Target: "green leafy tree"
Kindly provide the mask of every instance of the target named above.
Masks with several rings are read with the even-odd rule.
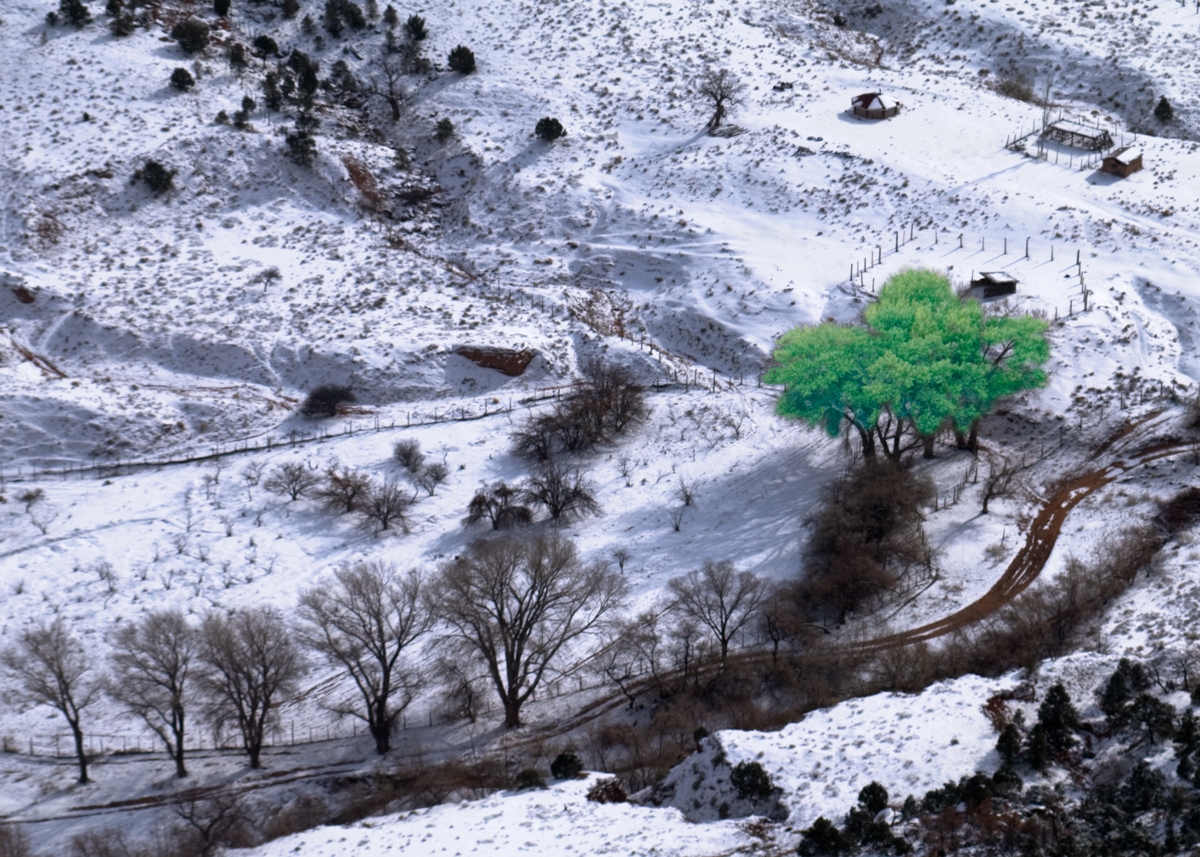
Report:
[[[974,449],[979,421],[1001,400],[1022,390],[1044,386],[1047,377],[1042,367],[1049,355],[1045,321],[1027,316],[987,316],[978,302],[958,299],[945,276],[929,270],[909,270],[890,278],[864,317],[865,325],[826,324],[795,329],[782,336],[774,355],[777,364],[764,377],[768,383],[785,385],[777,410],[837,436],[845,425],[858,432],[865,458],[875,458],[877,447],[893,460],[922,445],[928,458],[933,456],[933,440],[943,427],[952,426]]]

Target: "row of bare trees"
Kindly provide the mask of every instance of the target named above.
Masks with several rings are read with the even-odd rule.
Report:
[[[103,665],[73,633],[64,618],[24,630],[1,658],[28,702],[53,706],[66,718],[74,739],[80,782],[89,781],[82,712],[105,693],[138,717],[158,736],[175,763],[177,777],[187,776],[184,746],[190,719],[197,714],[212,727],[237,733],[251,766],[257,768],[280,704],[294,697],[314,655],[349,679],[347,696],[328,705],[334,713],[363,720],[380,754],[388,752],[395,724],[423,682],[425,672],[410,658],[416,641],[436,629],[444,658],[457,662],[469,683],[480,679],[502,703],[507,727],[520,726],[522,708],[569,653],[574,658],[582,638],[601,629],[622,602],[626,584],[602,562],[584,562],[571,540],[554,534],[521,539],[502,537],[474,542],[463,554],[428,576],[378,562],[362,562],[337,569],[329,579],[302,593],[294,622],[267,606],[226,614],[212,613],[194,625],[178,610],[151,612],[121,627],[112,637],[109,661]]]

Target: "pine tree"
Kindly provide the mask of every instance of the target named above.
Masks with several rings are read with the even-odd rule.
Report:
[[[1105,714],[1110,724],[1118,728],[1128,724],[1127,705],[1134,695],[1147,689],[1150,683],[1143,667],[1123,657],[1106,684],[1099,701],[1098,706]]]
[[[59,7],[59,12],[67,22],[80,29],[92,21],[92,17],[89,8],[80,0],[60,0]]]
[[[1013,765],[1019,757],[1021,748],[1021,734],[1015,724],[1009,723],[1001,733],[997,741],[996,748],[999,755],[1005,765]]]
[[[873,781],[861,789],[858,795],[858,803],[870,813],[872,817],[887,807],[889,798],[887,790],[882,784]]]
[[[177,90],[184,92],[188,91],[196,83],[193,77],[185,68],[179,67],[172,72],[170,79],[170,85]]]
[[[1147,693],[1141,693],[1128,708],[1129,720],[1140,727],[1148,742],[1152,744],[1161,739],[1172,737],[1175,731],[1175,709],[1170,705]]]
[[[462,45],[458,45],[450,52],[448,62],[449,68],[453,71],[466,75],[474,72],[476,68],[476,62],[473,52],[468,48]]]
[[[1160,99],[1154,111],[1155,117],[1164,124],[1171,121],[1174,116],[1174,110],[1164,94]]]
[[[274,72],[269,72],[264,79],[263,84],[264,101],[268,109],[272,111],[278,111],[281,107],[283,103],[283,94],[279,88],[278,79],[278,75]]]
[[[1031,768],[1038,771],[1044,771],[1049,767],[1052,755],[1044,726],[1039,721],[1030,731],[1025,744],[1025,759]]]
[[[1187,780],[1191,778],[1190,771],[1194,770],[1191,760],[1200,739],[1200,724],[1193,712],[1189,707],[1181,716],[1176,729],[1174,737],[1175,757],[1180,760],[1180,768],[1187,764],[1189,773],[1179,773],[1180,778]]]
[[[1079,727],[1079,717],[1065,688],[1060,682],[1050,688],[1038,711],[1038,725],[1042,725],[1048,746],[1053,753],[1058,753],[1068,749],[1076,743],[1072,733]]]

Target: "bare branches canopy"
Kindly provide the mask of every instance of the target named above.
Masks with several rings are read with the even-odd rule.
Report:
[[[584,564],[571,541],[556,535],[544,535],[529,539],[499,538],[475,541],[460,559],[442,568],[433,590],[434,607],[448,627],[448,638],[459,645],[463,652],[481,661],[504,705],[506,727],[519,727],[521,706],[530,698],[565,648],[598,626],[620,603],[625,593],[625,583],[601,563]]]
[[[330,663],[348,673],[358,691],[361,706],[347,702],[334,710],[355,715],[366,722],[380,754],[388,753],[394,722],[410,702],[418,680],[414,672],[404,671],[400,656],[431,627],[432,617],[421,600],[422,580],[415,570],[401,576],[393,566],[378,562],[361,562],[335,571],[333,584],[314,587],[301,595],[300,616],[306,625],[302,640]]]
[[[60,617],[48,624],[31,627],[20,634],[16,643],[2,654],[2,663],[18,681],[18,693],[29,702],[51,706],[63,714],[69,725],[73,736],[79,769],[79,783],[89,783],[80,712],[98,697],[102,684],[95,670],[93,661],[79,641],[68,631],[64,619]]]

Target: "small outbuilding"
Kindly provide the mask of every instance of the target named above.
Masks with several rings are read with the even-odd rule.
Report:
[[[1114,143],[1108,131],[1102,128],[1091,126],[1069,119],[1061,119],[1046,126],[1042,132],[1042,137],[1073,147],[1093,151],[1103,151],[1112,147]]]
[[[970,283],[970,296],[978,300],[983,300],[1008,296],[1016,293],[1018,282],[1015,278],[1003,272],[980,272],[979,276]]]
[[[1103,160],[1099,171],[1124,178],[1143,168],[1142,153],[1129,147],[1122,147],[1107,155]]]
[[[857,96],[852,99],[851,111],[854,116],[869,119],[884,119],[892,117],[898,114],[902,105],[898,102],[879,93],[866,93]]]

